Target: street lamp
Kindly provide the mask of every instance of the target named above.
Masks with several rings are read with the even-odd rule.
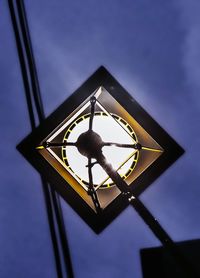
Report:
[[[125,90],[110,74],[104,67],[100,67],[89,79],[32,133],[19,144],[18,149],[32,164],[52,185],[89,225],[97,233],[104,229],[130,202],[136,202],[137,196],[148,186],[182,154],[183,150],[148,114]]]
[[[49,117],[45,120],[31,44],[23,1],[17,4],[20,25],[22,33],[23,43],[20,36],[17,19],[13,3],[9,0],[9,6],[15,34],[24,84],[31,125],[33,132],[16,147],[42,175],[42,183],[47,207],[48,217],[55,257],[58,276],[62,275],[61,263],[54,222],[53,207],[55,213],[68,277],[73,277],[73,271],[59,200],[44,178],[45,177],[57,191],[79,214],[90,226],[97,233],[106,227],[127,205],[131,204],[156,236],[171,253],[184,270],[183,277],[200,277],[182,255],[172,240],[153,216],[143,204],[137,196],[140,193],[183,153],[183,149],[161,128],[103,67],[99,68],[84,84]],[[35,119],[32,98],[33,96],[40,125],[35,130]],[[76,148],[76,154],[69,150]]]

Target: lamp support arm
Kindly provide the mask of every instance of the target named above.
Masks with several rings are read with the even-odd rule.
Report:
[[[121,177],[112,167],[112,165],[108,163],[105,157],[101,154],[96,158],[98,162],[108,175],[113,181],[122,193],[126,199],[133,207],[137,212],[143,220],[162,244],[170,253],[179,265],[183,271],[182,278],[188,278],[193,277],[198,278],[199,276],[191,265],[188,261],[182,254],[179,249],[171,238],[147,208],[141,201],[141,200],[132,193],[131,193],[129,188],[125,181]]]

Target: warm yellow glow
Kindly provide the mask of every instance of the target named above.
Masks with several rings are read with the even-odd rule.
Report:
[[[163,150],[155,149],[146,147],[142,147],[143,150],[146,150],[154,152],[159,152],[159,153],[163,152]]]
[[[131,185],[164,151],[162,148],[111,95],[107,92],[105,88],[101,87],[96,90],[95,95],[97,99],[93,124],[94,131],[100,135],[103,141],[108,142],[124,144],[132,144],[139,143],[143,146],[141,150],[136,150],[133,148],[125,148],[114,146],[104,146],[102,150],[108,161],[125,181],[127,185]],[[80,134],[88,130],[90,113],[90,102],[89,97],[69,115],[65,119],[60,125],[38,144],[37,150],[63,178],[67,182],[65,186],[71,186],[88,205],[95,211],[94,203],[91,198],[87,193],[88,187],[88,159],[79,153],[75,146],[71,146],[52,148],[43,146],[44,142],[54,143],[65,142],[76,142]],[[97,191],[99,200],[103,209],[107,207],[120,193],[120,190],[116,187],[112,181],[98,164],[94,164],[92,168],[95,190]],[[93,158],[92,163],[96,162]]]
[[[41,145],[41,146],[36,147],[36,149],[40,150],[45,148],[44,147],[44,146]]]

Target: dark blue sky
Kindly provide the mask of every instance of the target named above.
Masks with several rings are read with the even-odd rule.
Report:
[[[25,2],[35,57],[46,114],[47,116],[55,109],[101,65],[105,66],[132,95],[187,152],[182,157],[142,194],[141,198],[173,238],[178,241],[200,238],[200,220],[199,216],[200,204],[200,166],[199,159],[200,131],[199,127],[200,111],[200,23],[199,15],[200,5],[198,0],[167,1],[129,0],[118,0],[96,1],[92,0],[62,1],[36,1],[26,0]],[[30,128],[21,75],[7,1],[0,0],[0,82],[1,86],[0,103],[1,144],[0,191],[0,276],[6,278],[14,277],[19,278],[34,277],[52,278],[56,277],[52,250],[42,192],[38,173],[32,168],[16,150],[15,146],[30,132]],[[146,247],[156,246],[160,244],[131,207],[122,213],[107,229],[97,236],[75,213],[64,201],[63,207],[76,278],[122,278],[141,278],[139,250]]]

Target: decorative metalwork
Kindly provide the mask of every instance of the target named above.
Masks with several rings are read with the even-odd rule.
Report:
[[[66,200],[93,229],[97,232],[101,231],[107,225],[140,193],[148,186],[183,153],[182,148],[161,128],[102,66],[59,108],[17,147],[23,154],[47,179]]]

